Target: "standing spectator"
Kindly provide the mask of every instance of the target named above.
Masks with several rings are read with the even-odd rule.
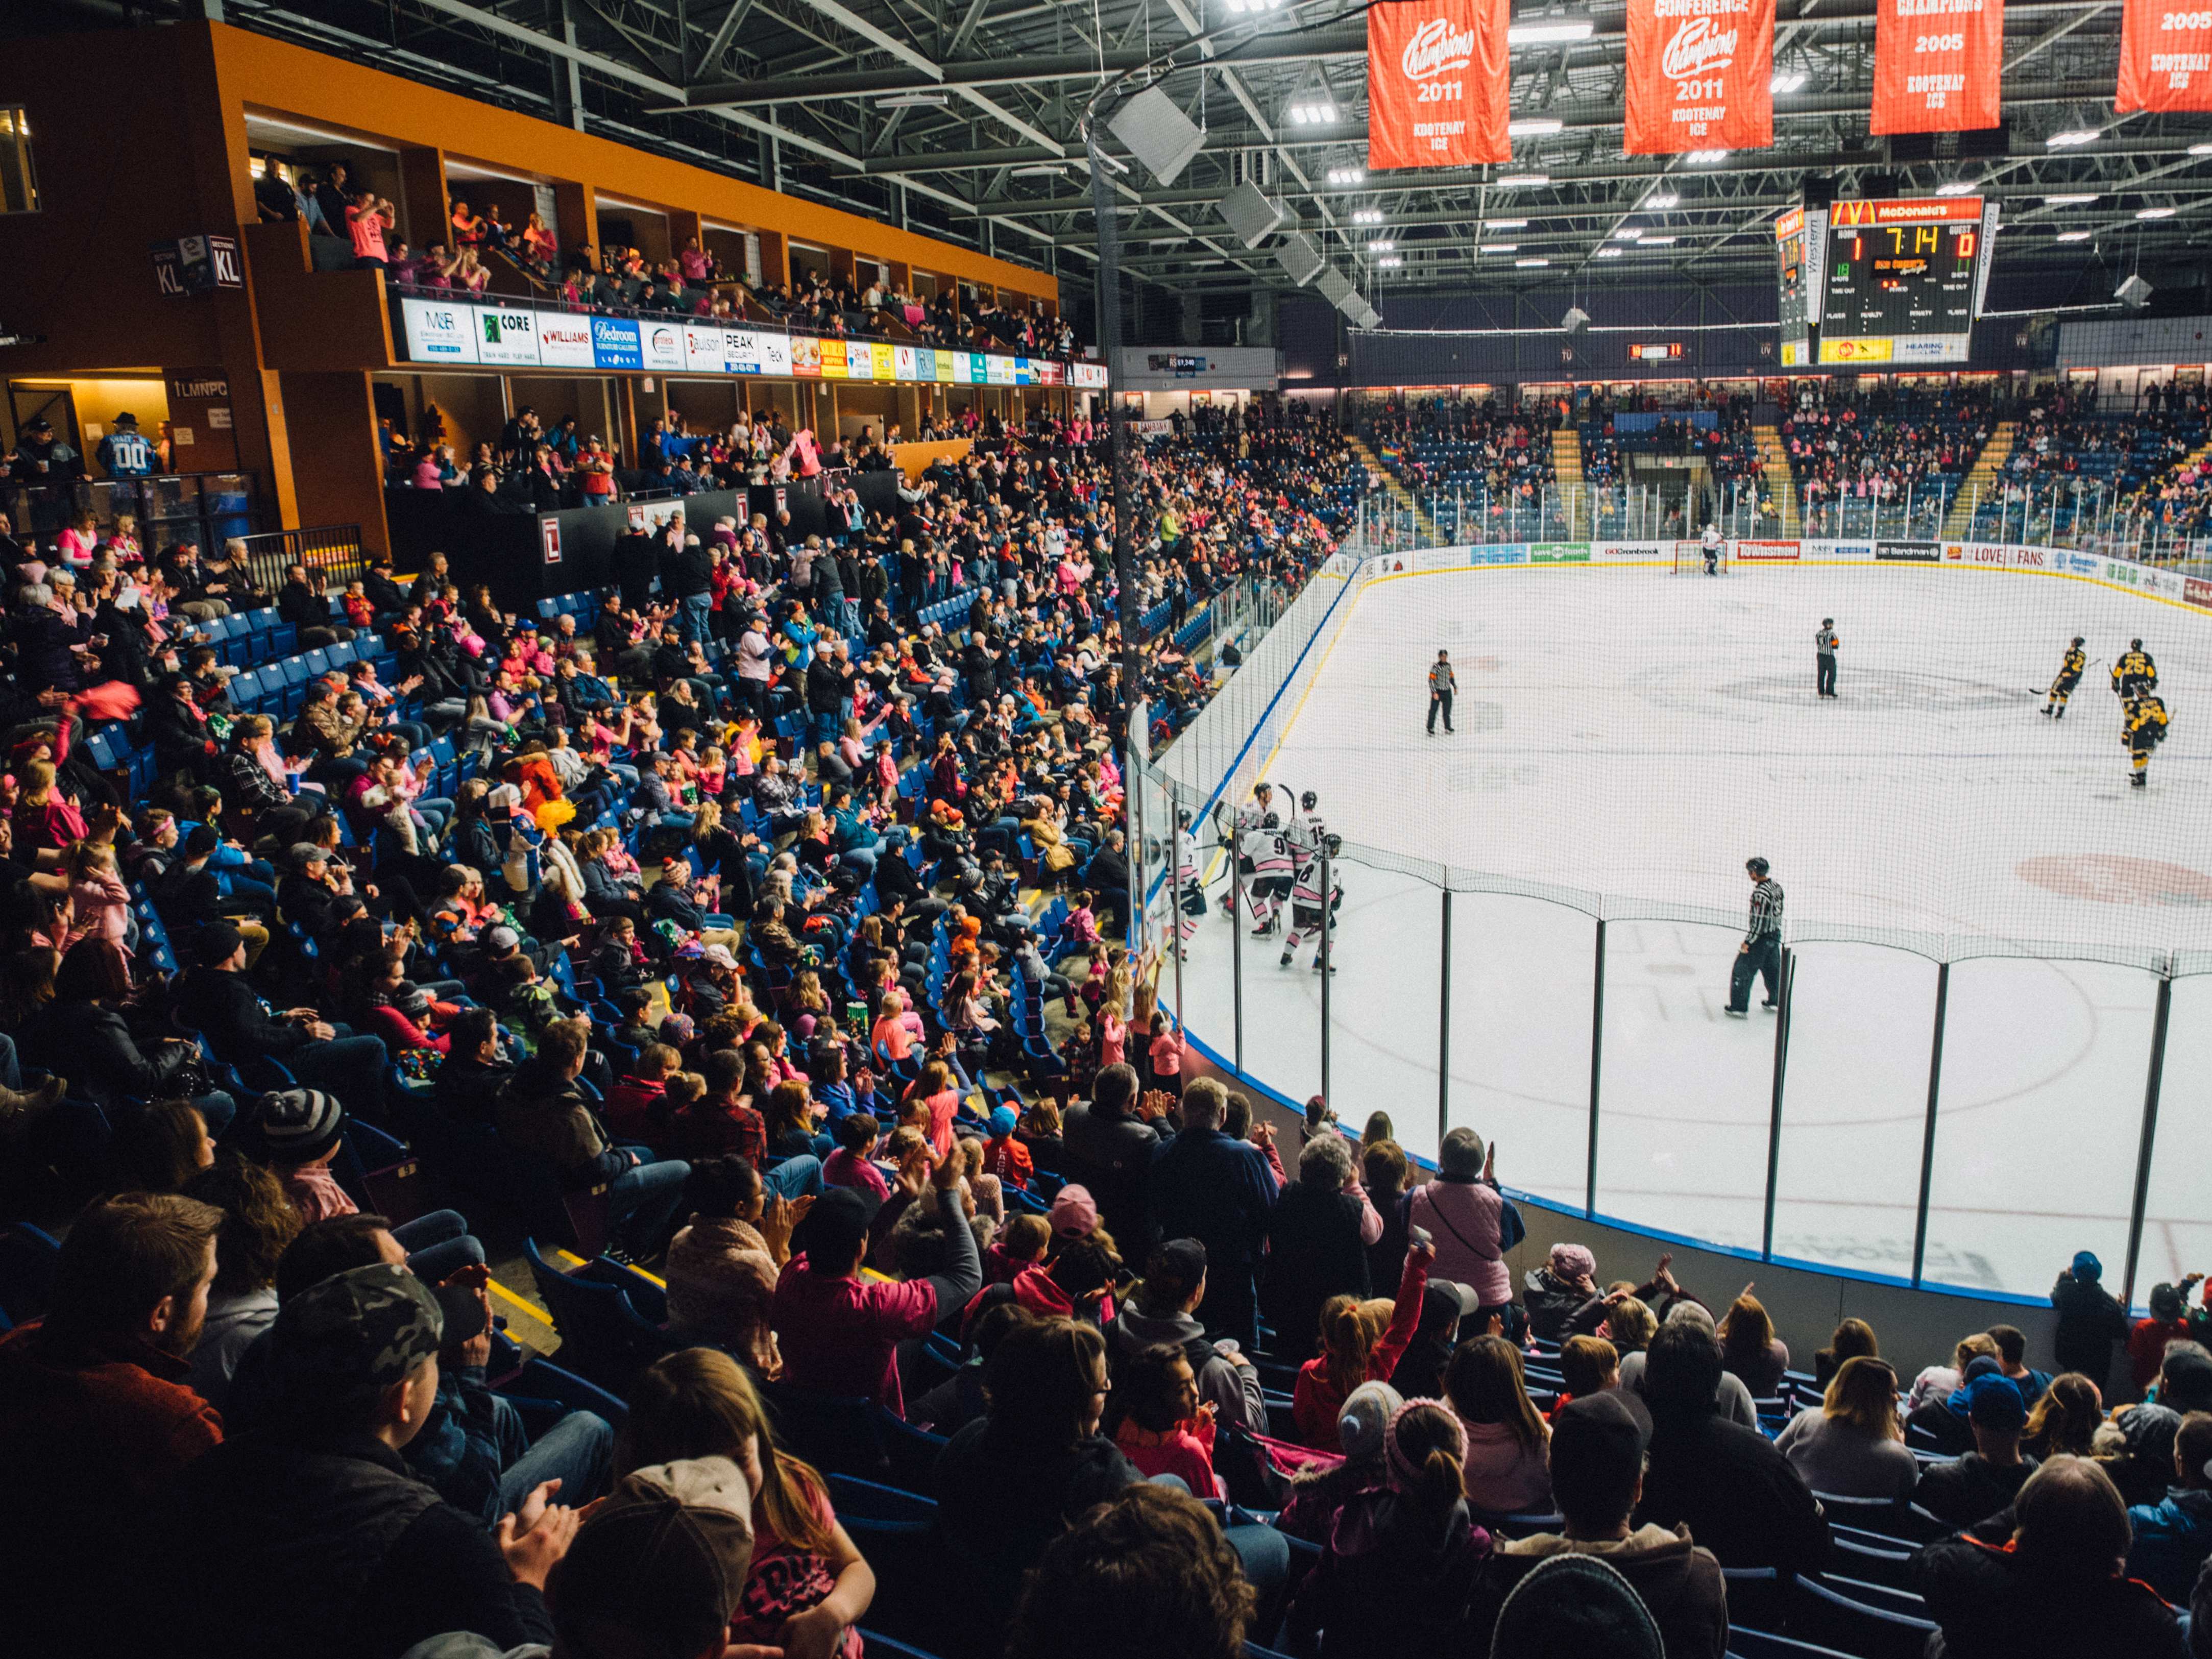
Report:
[[[2132,1659],[2183,1659],[2188,1650],[2173,1613],[2150,1588],[2124,1575],[2130,1544],[2129,1514],[2111,1480],[2089,1459],[2060,1455],[2049,1460],[2024,1482],[2014,1506],[1987,1522],[1922,1547],[1916,1559],[1915,1581],[1937,1624],[1948,1659],[1996,1659],[2030,1653],[2039,1659],[2103,1659],[2119,1654]]]
[[[1437,1176],[1413,1190],[1407,1209],[1408,1226],[1423,1228],[1431,1235],[1436,1255],[1435,1276],[1470,1285],[1481,1303],[1473,1323],[1479,1330],[1493,1314],[1505,1318],[1511,1334],[1512,1285],[1504,1255],[1525,1236],[1519,1212],[1499,1191],[1494,1176],[1494,1155],[1486,1158],[1482,1138],[1469,1127],[1450,1129],[1441,1141]]]
[[[1145,1273],[1106,1330],[1115,1364],[1142,1347],[1163,1343],[1180,1348],[1192,1363],[1201,1400],[1212,1407],[1217,1422],[1263,1435],[1268,1431],[1264,1389],[1255,1365],[1232,1345],[1225,1348],[1206,1340],[1194,1312],[1206,1291],[1206,1259],[1204,1246],[1194,1239],[1175,1239],[1157,1247],[1147,1262]]]
[[[1321,1312],[1319,1352],[1301,1366],[1293,1389],[1293,1419],[1304,1443],[1327,1450],[1335,1450],[1340,1413],[1349,1395],[1366,1382],[1388,1382],[1416,1330],[1434,1249],[1422,1244],[1409,1249],[1395,1299],[1389,1304],[1341,1296],[1332,1299]]]
[[[1164,1237],[1196,1238],[1207,1248],[1208,1297],[1200,1311],[1209,1334],[1236,1338],[1247,1348],[1258,1346],[1255,1275],[1275,1196],[1275,1182],[1259,1149],[1224,1132],[1227,1091],[1212,1079],[1200,1079],[1184,1090],[1182,1103],[1182,1131],[1153,1158],[1145,1189],[1151,1224]]]
[[[1846,1362],[1827,1388],[1822,1405],[1803,1410],[1786,1425],[1775,1443],[1814,1492],[1841,1497],[1893,1499],[1901,1505],[1911,1498],[1919,1476],[1917,1461],[1904,1443],[1904,1430],[1897,1411],[1897,1380],[1888,1364],[1877,1358],[1856,1358]]]
[[[1631,1517],[1641,1494],[1651,1424],[1639,1401],[1631,1395],[1611,1391],[1579,1398],[1561,1408],[1553,1427],[1550,1455],[1552,1490],[1564,1522],[1563,1530],[1500,1541],[1486,1565],[1471,1620],[1479,1631],[1493,1626],[1497,1610],[1539,1563],[1568,1554],[1593,1556],[1621,1574],[1647,1607],[1662,1638],[1666,1659],[1724,1659],[1729,1628],[1725,1583],[1717,1559],[1680,1526],[1671,1531],[1650,1524],[1632,1528]]]
[[[2139,1393],[2149,1387],[2161,1367],[2168,1342],[2190,1339],[2192,1334],[2186,1316],[2188,1291],[2201,1276],[2191,1275],[2178,1285],[2162,1282],[2153,1286],[2148,1296],[2149,1316],[2135,1323],[2126,1341],[2133,1387]]]
[[[1274,1352],[1284,1360],[1303,1362],[1315,1352],[1321,1308],[1338,1294],[1365,1298],[1370,1292],[1367,1245],[1381,1236],[1382,1219],[1359,1195],[1347,1140],[1329,1132],[1308,1139],[1298,1156],[1298,1179],[1284,1187],[1271,1211],[1261,1304],[1274,1332]]]
[[[1126,1064],[1103,1066],[1093,1079],[1091,1103],[1072,1106],[1065,1115],[1062,1132],[1066,1167],[1058,1172],[1090,1192],[1109,1232],[1118,1239],[1137,1242],[1146,1237],[1145,1200],[1146,1178],[1159,1138],[1153,1127],[1137,1115],[1138,1081],[1136,1072]],[[1171,1229],[1164,1229],[1164,1237],[1182,1236]]]
[[[354,268],[385,270],[389,264],[385,233],[396,223],[396,210],[389,201],[376,195],[373,191],[364,189],[355,192],[344,210],[344,220],[352,246]]]
[[[2126,1312],[2101,1284],[2102,1265],[2096,1255],[2085,1249],[2075,1255],[2069,1268],[2061,1272],[2050,1295],[2059,1316],[2052,1352],[2062,1371],[2079,1371],[2102,1389],[2107,1385],[2113,1343],[2125,1341],[2130,1333]]]
[[[14,1589],[9,1599],[6,1644],[23,1654],[107,1656],[131,1651],[139,1636],[118,1593],[117,1564],[143,1555],[144,1515],[155,1493],[222,1440],[221,1418],[185,1384],[216,1270],[221,1210],[183,1196],[128,1194],[97,1205],[77,1218],[61,1250],[47,1318],[0,1337],[0,1467],[7,1470],[8,1501],[0,1506],[0,1553]]]
[[[2038,1466],[2037,1459],[2022,1455],[2021,1439],[2029,1415],[2018,1388],[2007,1377],[1978,1378],[1972,1390],[1966,1412],[1976,1448],[1953,1459],[1923,1468],[1911,1501],[1950,1526],[1971,1528],[2011,1506],[2021,1486]]]
[[[1770,1566],[1792,1572],[1818,1571],[1826,1559],[1829,1541],[1826,1522],[1809,1488],[1784,1455],[1756,1430],[1723,1419],[1714,1403],[1723,1370],[1720,1346],[1711,1332],[1692,1321],[1671,1320],[1655,1335],[1648,1352],[1644,1396],[1654,1423],[1650,1465],[1637,1514],[1639,1523],[1685,1527],[1726,1566]]]

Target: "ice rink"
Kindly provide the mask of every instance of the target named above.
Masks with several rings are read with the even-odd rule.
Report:
[[[1348,842],[1329,1024],[1331,1098],[1346,1123],[1383,1109],[1410,1149],[1433,1154],[1444,1113],[1496,1141],[1504,1183],[1579,1207],[1586,1194],[1599,915],[1605,921],[1595,1209],[1622,1221],[1755,1249],[1760,1243],[1778,1063],[1776,1017],[1722,1015],[1748,890],[1743,859],[1765,854],[1787,894],[1796,979],[1780,1102],[1774,1249],[1777,1256],[1900,1276],[1911,1271],[1942,956],[1950,957],[1924,1273],[1929,1281],[2038,1296],[2076,1249],[2123,1259],[2158,1000],[2154,956],[2212,949],[2212,617],[2084,581],[1967,568],[1742,567],[1720,580],[1642,569],[1520,568],[1376,580],[1350,601],[1264,775],[1281,789],[1318,792],[1322,817]],[[1182,967],[1184,1012],[1192,1033],[1224,1055],[1241,1044],[1246,1069],[1292,1099],[1321,1086],[1321,988],[1307,949],[1280,969],[1278,939],[1241,939],[1219,915],[1206,917]],[[2212,981],[2187,955],[2174,986],[2138,1289],[2212,1261],[2212,1176],[2198,1173],[2212,1112]],[[2106,669],[2136,635],[2156,659],[2173,726],[2143,791],[2131,789]],[[1459,670],[1458,733],[1425,735],[1425,670],[1442,647]],[[2077,632],[2092,664],[2063,722],[2044,719],[2040,691]],[[1444,906],[1423,863],[1451,866],[1449,1102],[1438,1102]],[[1814,700],[1812,635],[1827,616],[1843,639],[1838,701]]]

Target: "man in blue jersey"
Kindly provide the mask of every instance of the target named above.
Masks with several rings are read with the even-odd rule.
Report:
[[[125,410],[116,415],[112,429],[98,444],[94,457],[110,478],[137,478],[149,476],[155,471],[155,452],[153,443],[140,432],[135,415]]]

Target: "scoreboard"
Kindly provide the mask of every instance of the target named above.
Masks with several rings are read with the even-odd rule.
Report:
[[[1988,277],[1990,243],[1996,229],[1996,205],[1976,197],[1836,201],[1828,210],[1825,256],[1820,262],[1819,362],[1823,364],[1887,363],[1963,363],[1969,357],[1972,322],[1980,312]]]
[[[1826,212],[1799,208],[1787,210],[1777,220],[1778,288],[1782,367],[1805,367],[1813,362],[1811,329],[1819,318]]]

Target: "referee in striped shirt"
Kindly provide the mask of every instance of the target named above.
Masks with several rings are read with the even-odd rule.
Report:
[[[1766,994],[1762,1006],[1771,1012],[1778,1008],[1781,957],[1781,933],[1784,902],[1783,890],[1770,876],[1770,865],[1765,858],[1753,857],[1745,866],[1753,885],[1747,931],[1733,968],[1729,1001],[1723,1012],[1734,1018],[1747,1018],[1749,989],[1754,975],[1763,977]]]

